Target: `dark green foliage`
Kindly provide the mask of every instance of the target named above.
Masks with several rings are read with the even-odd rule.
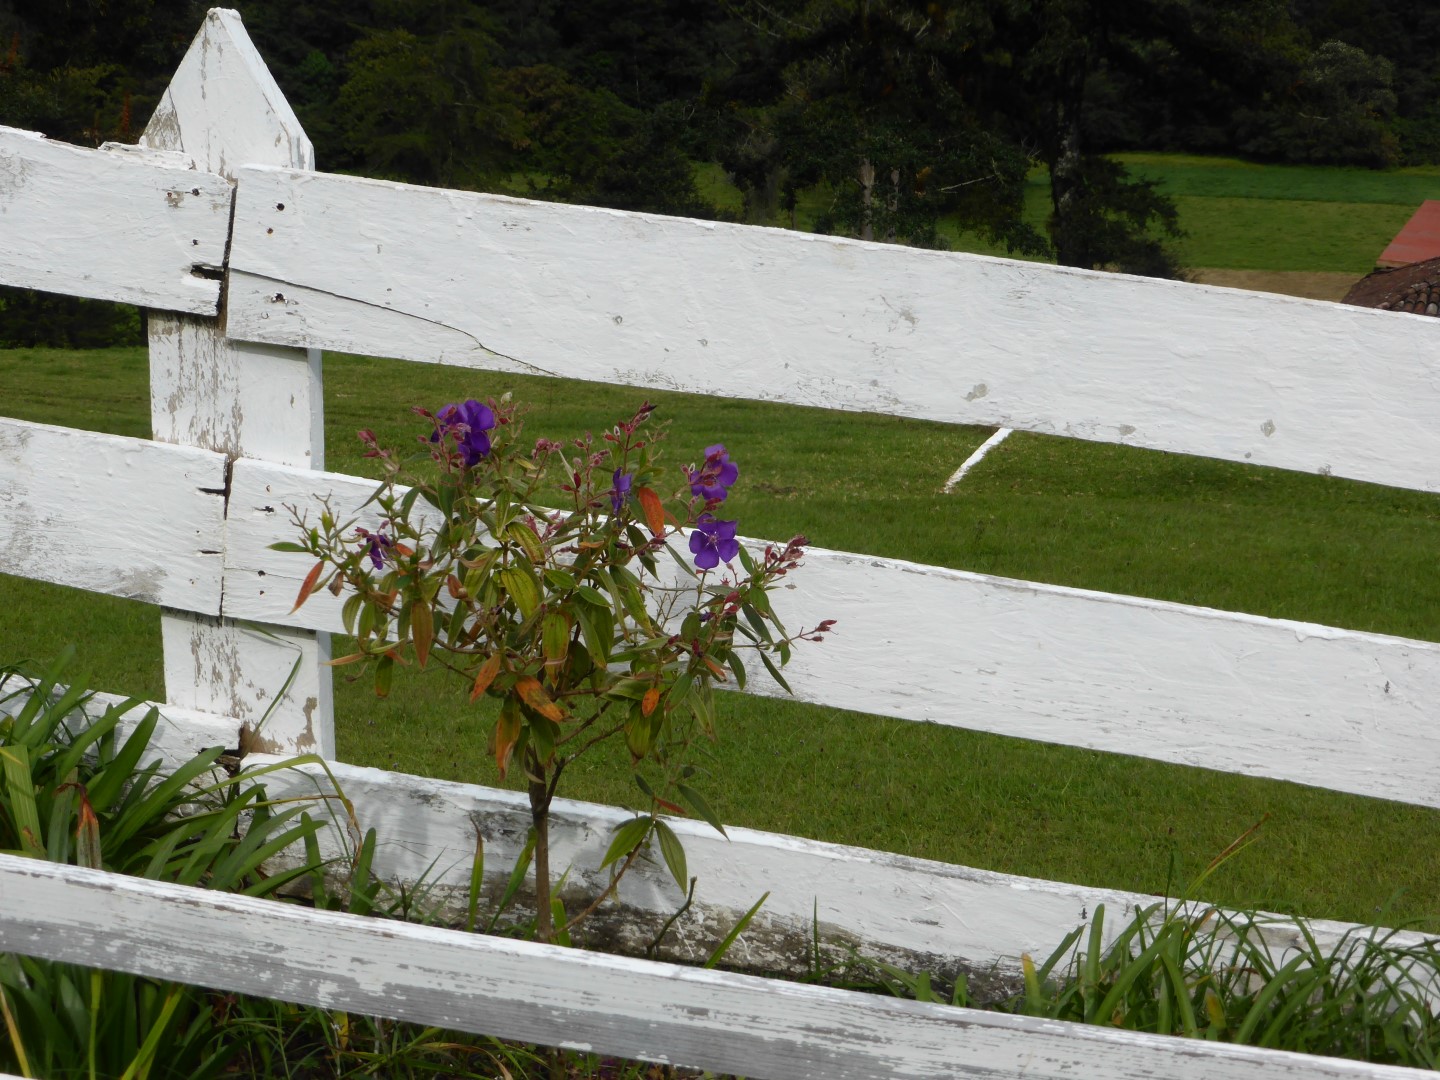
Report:
[[[385,0],[375,6],[383,24],[366,32],[349,50],[347,76],[339,91],[335,114],[350,161],[367,174],[437,186],[476,186],[483,177],[506,171],[520,136],[515,111],[493,93],[495,45],[482,14],[473,5],[456,0],[426,0],[422,3],[401,4]]]
[[[1239,106],[1234,113],[1236,147],[1241,151],[1259,157],[1286,161],[1361,165],[1380,169],[1398,163],[1399,142],[1390,125],[1396,107],[1392,65],[1382,57],[1372,57],[1355,47],[1336,40],[1320,44],[1291,72],[1292,82],[1283,95],[1276,95],[1256,106]]]
[[[819,217],[818,227],[861,237],[936,246],[939,217],[952,215],[964,230],[977,232],[1015,252],[1039,253],[1045,242],[1020,219],[1029,157],[967,88],[983,71],[973,46],[988,24],[982,14],[968,9],[945,10],[905,0],[884,3],[752,5],[744,15],[771,47],[758,42],[753,54],[772,68],[771,99],[731,108],[725,126],[731,139],[720,155],[746,191],[748,218],[764,219],[779,209],[793,210],[798,189],[824,183],[833,194],[833,205]],[[750,90],[767,91],[764,81]]]
[[[41,347],[52,348],[82,349],[144,343],[144,322],[139,310],[130,306],[0,286],[0,349]]]
[[[1093,154],[1081,160],[1079,181],[1073,187],[1064,213],[1058,206],[1051,224],[1052,239],[1064,265],[1109,269],[1133,274],[1169,278],[1180,277],[1180,266],[1174,253],[1157,233],[1169,238],[1181,237],[1174,200],[1160,193],[1156,181],[1131,179],[1126,167],[1111,159]]]

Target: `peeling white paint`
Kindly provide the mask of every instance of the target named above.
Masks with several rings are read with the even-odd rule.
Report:
[[[798,649],[785,676],[801,701],[1278,779],[1430,806],[1440,806],[1440,772],[1422,748],[1432,743],[1434,701],[1440,700],[1440,644],[926,566],[895,559],[811,549],[792,589],[775,590],[771,602],[791,631],[835,618],[838,628],[825,642]],[[226,613],[234,617],[339,632],[342,600],[322,590],[291,614],[309,558],[268,550],[273,540],[293,535],[288,505],[317,520],[324,497],[343,521],[372,496],[376,481],[241,461],[235,466],[226,555]],[[765,677],[755,676],[749,690],[783,696]]]
[[[227,338],[216,320],[151,316],[150,329],[152,424],[156,440],[211,448],[232,457],[260,458],[304,468],[323,467],[323,389],[319,351],[237,343]],[[267,638],[224,620],[197,619],[169,611],[162,617],[167,694],[173,701],[208,711],[222,712],[255,724],[268,713],[265,737],[278,749],[334,755],[333,716],[328,637],[273,629]],[[234,11],[211,10],[141,140],[148,147],[185,153],[216,173],[231,176],[244,161],[313,168],[313,149]],[[275,699],[297,661],[296,683],[278,703]]]
[[[225,458],[200,449],[164,446],[148,441],[0,418],[0,572],[201,612],[220,612]]]
[[[1440,490],[1440,385],[1431,375],[1440,357],[1440,334],[1432,321],[1308,300],[786,231],[422,188],[351,177],[256,167],[240,171],[228,293],[229,332],[237,338],[427,361],[1034,431],[1290,468],[1431,491]]]
[[[1135,911],[1161,903],[1161,897],[1058,883],[735,827],[724,838],[700,821],[669,819],[686,850],[688,870],[699,879],[692,909],[679,920],[663,955],[701,961],[756,900],[768,893],[759,924],[768,930],[748,957],[743,956],[756,934],[742,936],[735,955],[757,970],[804,972],[809,966],[806,944],[815,930],[827,946],[853,946],[871,958],[927,962],[1010,979],[1020,972],[1022,955],[1044,956],[1103,904],[1107,911],[1107,944]],[[374,828],[379,839],[373,871],[384,881],[426,881],[428,902],[457,923],[463,917],[477,832],[484,838],[486,897],[500,895],[525,845],[530,822],[527,798],[520,793],[334,763],[330,772],[354,811],[361,830]],[[600,865],[612,831],[632,814],[618,808],[561,799],[553,805],[551,866],[556,877],[565,874],[568,906],[576,910],[601,892],[610,879]],[[640,859],[619,888],[626,913],[669,917],[685,900],[659,857]],[[307,765],[266,778],[271,797],[301,798],[336,790],[323,770]],[[1267,915],[1260,933],[1278,955],[1299,940],[1293,920]],[[1315,919],[1306,925],[1324,951],[1358,931],[1351,925]],[[320,838],[323,854],[343,865],[351,841],[333,825]],[[1407,947],[1428,940],[1424,935],[1397,932],[1391,943]],[[247,763],[261,766],[277,759],[258,756]],[[316,818],[332,819],[321,806]]]
[[[942,488],[942,493],[950,494],[960,481],[996,447],[1013,433],[1013,429],[1001,427],[985,440],[955,471],[947,480]]]
[[[86,149],[52,141],[38,134],[0,126],[0,284],[214,316],[219,303],[220,281],[196,271],[219,271],[228,239],[232,189],[220,175],[193,169],[175,155]]]
[[[717,1072],[778,1080],[900,1080],[967,1075],[1034,1080],[1135,1080],[1163,1076],[1178,1080],[1400,1080],[1431,1075],[1408,1069],[967,1010],[671,965],[310,909],[0,855],[0,948],[81,964],[121,944],[107,962],[134,973],[529,1042],[591,1047],[600,1053],[683,1064]]]

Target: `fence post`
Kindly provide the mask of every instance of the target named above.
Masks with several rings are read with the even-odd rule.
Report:
[[[150,388],[154,439],[307,468],[323,468],[323,399],[320,351],[233,343],[225,337],[223,299],[220,319],[149,312]],[[251,625],[168,610],[161,612],[167,701],[178,705],[239,718],[255,733],[253,747],[275,753],[312,752],[335,756],[328,635]],[[250,163],[314,169],[313,147],[235,13],[212,8],[141,137],[142,145],[186,153],[202,168],[232,178],[239,166]]]

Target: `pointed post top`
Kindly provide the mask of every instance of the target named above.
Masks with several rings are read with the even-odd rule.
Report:
[[[256,49],[236,10],[211,8],[141,138],[142,146],[184,152],[205,170],[232,177],[241,164],[259,164],[314,169],[314,149],[289,104]]]

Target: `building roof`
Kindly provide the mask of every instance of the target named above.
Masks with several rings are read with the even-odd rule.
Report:
[[[1399,267],[1440,257],[1440,200],[1425,200],[1377,260],[1377,267]]]
[[[1342,302],[1353,305],[1436,316],[1440,316],[1440,255],[1429,259],[1400,267],[1379,269],[1364,277],[1347,292]],[[1440,202],[1433,202],[1435,206],[1440,207]]]

